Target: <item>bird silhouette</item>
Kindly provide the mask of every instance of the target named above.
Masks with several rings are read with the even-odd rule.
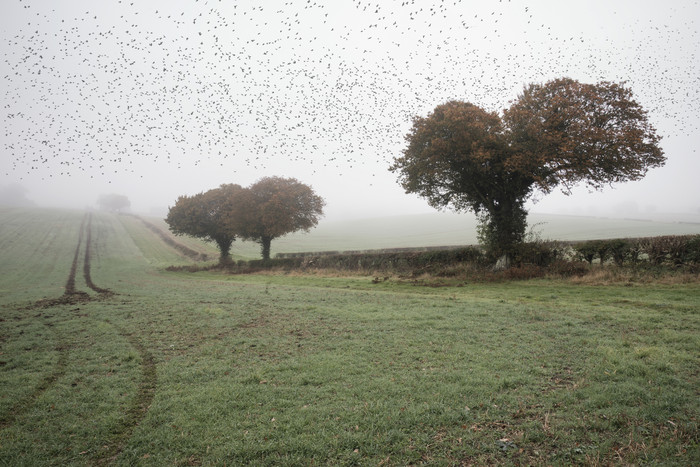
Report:
[[[515,98],[525,84],[569,75],[584,81],[628,81],[654,119],[663,124],[668,135],[698,132],[697,114],[700,109],[697,60],[697,4],[684,2],[661,17],[615,14],[614,5],[604,6],[605,26],[578,27],[575,18],[553,15],[539,2],[528,6],[504,1],[477,9],[463,1],[339,2],[236,2],[199,1],[177,10],[167,2],[143,4],[119,1],[98,2],[83,11],[50,3],[8,0],[13,23],[2,29],[3,155],[11,161],[6,172],[28,173],[43,167],[65,176],[86,171],[108,178],[116,172],[134,172],[134,165],[146,161],[193,168],[211,161],[231,167],[246,164],[264,171],[282,161],[306,166],[323,165],[343,174],[365,168],[370,174],[399,154],[413,119],[452,99],[466,100],[497,112]]]

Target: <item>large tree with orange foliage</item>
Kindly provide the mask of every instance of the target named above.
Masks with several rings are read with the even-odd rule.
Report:
[[[311,187],[293,178],[271,177],[264,177],[248,187],[239,199],[238,210],[231,219],[235,219],[237,231],[241,238],[258,242],[261,246],[262,258],[267,261],[270,257],[271,245],[272,240],[295,231],[307,231],[316,226],[323,214],[323,209],[325,202],[320,196],[316,195]]]
[[[647,113],[634,99],[631,91],[622,84],[603,82],[593,85],[564,78],[528,86],[513,104],[501,114],[486,111],[470,103],[453,101],[440,105],[427,117],[416,117],[406,139],[408,144],[401,157],[395,158],[390,170],[398,173],[399,182],[408,193],[415,193],[427,199],[430,205],[439,209],[450,206],[457,211],[471,210],[481,217],[481,235],[493,253],[510,258],[517,244],[523,241],[526,225],[525,201],[536,191],[546,194],[558,187],[567,195],[579,182],[599,190],[610,183],[641,179],[649,169],[663,165],[665,160],[656,131],[648,121]]]

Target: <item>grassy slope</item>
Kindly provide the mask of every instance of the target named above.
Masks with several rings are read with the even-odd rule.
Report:
[[[84,213],[79,211],[46,209],[13,209],[0,207],[0,245],[2,280],[0,284],[0,301],[10,301],[59,296],[64,293],[64,288],[78,242],[78,234]]]
[[[536,281],[431,289],[393,281],[372,284],[369,278],[266,276],[230,276],[161,272],[168,252],[144,229],[103,213],[93,217],[94,259],[92,274],[95,284],[118,292],[111,298],[44,309],[26,305],[54,290],[43,283],[61,283],[58,270],[70,267],[81,215],[64,216],[64,229],[55,229],[56,218],[46,213],[40,219],[26,211],[13,236],[8,233],[8,211],[0,211],[0,242],[23,234],[18,246],[0,250],[3,264],[12,264],[12,275],[2,274],[0,304],[0,464],[23,465],[116,463],[120,465],[257,464],[329,464],[490,463],[559,464],[609,462],[691,465],[700,462],[698,450],[700,303],[697,284],[635,287],[589,287],[558,282]],[[42,255],[33,255],[49,231],[56,232],[54,246]],[[20,293],[14,276],[26,277]],[[51,270],[41,268],[42,261],[57,265]]]

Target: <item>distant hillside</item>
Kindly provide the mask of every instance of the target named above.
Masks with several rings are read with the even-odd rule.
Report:
[[[272,241],[273,255],[280,252],[323,251],[336,251],[430,246],[453,246],[477,244],[475,215],[436,212],[427,214],[409,215],[342,221],[323,221],[309,233],[297,233]],[[640,237],[666,235],[700,234],[700,215],[657,215],[654,219],[620,219],[533,213],[528,216],[529,228],[536,232],[544,239],[569,241],[626,237]],[[237,246],[243,247],[245,241]]]
[[[393,216],[341,221],[323,221],[308,233],[295,233],[272,241],[272,256],[278,253],[362,250],[414,247],[477,245],[476,230],[477,221],[473,214],[456,214],[449,211],[423,214]],[[626,219],[533,213],[528,216],[529,227],[543,239],[571,241],[597,239],[670,235],[700,234],[700,215],[688,214],[679,215],[659,214],[643,219]],[[254,242],[235,241],[232,247],[233,258],[259,258],[260,247]],[[162,218],[148,218],[165,230],[169,229]],[[178,237],[178,241],[186,242],[187,237]]]

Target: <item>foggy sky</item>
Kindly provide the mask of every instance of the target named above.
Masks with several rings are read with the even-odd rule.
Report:
[[[53,1],[6,0],[0,22],[2,132],[1,136],[0,186],[23,185],[28,198],[40,205],[85,207],[94,204],[101,193],[127,194],[135,211],[161,214],[181,195],[198,193],[228,182],[247,185],[264,176],[292,176],[312,186],[327,202],[327,219],[433,212],[424,200],[404,193],[387,167],[401,154],[413,115],[425,116],[436,106],[452,99],[466,100],[491,111],[501,111],[529,84],[566,76],[585,82],[625,81],[657,129],[668,161],[664,167],[650,171],[644,180],[614,186],[597,194],[581,188],[568,197],[556,192],[529,204],[533,211],[570,214],[700,212],[698,144],[700,130],[699,1],[412,1],[148,1]]]

